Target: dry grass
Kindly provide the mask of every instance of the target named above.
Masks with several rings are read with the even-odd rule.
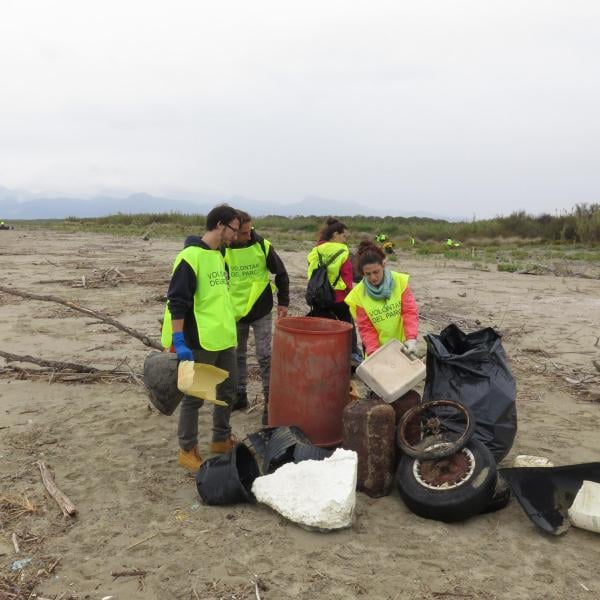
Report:
[[[27,514],[34,514],[38,512],[38,508],[34,504],[26,495],[19,497],[4,495],[0,495],[0,528],[4,528],[7,524],[16,520]]]
[[[31,600],[36,597],[34,594],[36,586],[44,579],[51,575],[60,561],[61,560],[53,557],[47,556],[35,560],[32,567],[21,570],[9,575],[0,574],[0,599],[5,600]],[[63,600],[75,599],[78,597],[71,595],[67,596],[63,594],[59,597]]]
[[[22,573],[16,573],[11,576],[0,575],[0,598],[7,600],[29,600],[32,596],[35,587],[38,582],[37,577],[24,578]]]

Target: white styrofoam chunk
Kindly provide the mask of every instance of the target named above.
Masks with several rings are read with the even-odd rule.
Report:
[[[354,451],[337,449],[332,456],[321,461],[311,460],[303,461],[297,464],[289,463],[282,466],[272,474],[256,478],[252,487],[252,491],[258,501],[264,503],[290,520],[304,526],[325,530],[340,529],[351,525],[356,499],[357,465],[357,455]]]
[[[519,455],[514,458],[513,467],[553,467],[554,465],[551,460],[545,457],[529,455]]]
[[[582,485],[568,511],[570,521],[574,526],[588,530],[593,532],[600,533],[600,483],[584,480]]]

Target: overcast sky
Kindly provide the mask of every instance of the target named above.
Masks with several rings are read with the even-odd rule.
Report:
[[[0,186],[46,193],[90,194],[104,190],[158,194],[205,192],[289,203],[311,195],[364,204],[393,212],[427,211],[435,214],[486,217],[522,209],[534,214],[570,209],[577,202],[600,202],[600,3],[596,0],[411,1],[254,1],[0,0]]]

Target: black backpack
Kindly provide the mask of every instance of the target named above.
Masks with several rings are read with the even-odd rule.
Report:
[[[312,308],[329,309],[335,304],[335,296],[334,287],[340,277],[340,273],[331,285],[328,278],[327,267],[345,250],[341,249],[330,257],[325,263],[323,260],[321,254],[317,251],[319,261],[317,267],[312,273],[308,282],[305,298],[308,305]]]

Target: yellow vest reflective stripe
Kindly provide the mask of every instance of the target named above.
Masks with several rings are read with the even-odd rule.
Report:
[[[402,318],[402,295],[408,285],[409,275],[403,273],[391,272],[395,283],[390,298],[386,300],[373,299],[368,295],[366,287],[363,281],[354,287],[345,299],[350,308],[351,314],[355,320],[357,316],[357,307],[361,307],[366,313],[378,334],[380,345],[384,344],[391,339],[397,339],[401,342],[405,342],[404,326]]]
[[[267,268],[266,259],[271,244],[268,240],[264,240],[264,252],[259,241],[245,248],[227,248],[225,252],[225,261],[229,270],[229,289],[236,321],[248,314],[265,289],[270,283],[269,272]]]
[[[184,259],[196,274],[197,285],[194,297],[193,309],[201,347],[210,351],[218,351],[237,346],[237,332],[233,309],[229,293],[224,259],[219,250],[210,250],[195,246],[190,246],[179,253],[174,262],[173,272]],[[165,310],[161,340],[163,347],[167,348],[171,346],[172,337],[171,314],[167,306]]]
[[[342,250],[341,254],[335,258],[333,262],[327,266],[328,278],[332,286],[337,290],[345,290],[347,286],[340,275],[340,270],[344,262],[348,259],[349,251],[346,244],[331,242],[326,242],[313,248],[307,256],[308,264],[307,278],[310,279],[312,273],[319,265],[319,253],[323,262],[327,263],[333,255]]]

